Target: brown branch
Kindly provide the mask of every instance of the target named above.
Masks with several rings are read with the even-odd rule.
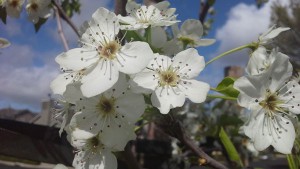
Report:
[[[115,0],[115,11],[114,11],[116,15],[121,14],[119,15],[126,16],[127,12],[126,14],[126,6],[127,0]]]
[[[125,150],[123,154],[128,167],[128,168],[133,169],[141,169],[141,167],[137,161],[135,156],[134,155],[132,151],[132,142],[128,142],[125,148]]]
[[[79,38],[80,36],[79,32],[76,26],[75,25],[67,15],[60,5],[54,0],[52,0],[52,4],[58,9],[59,13],[59,14],[63,20],[64,19],[66,21],[76,34]]]
[[[201,10],[199,14],[199,19],[201,22],[203,24],[206,17],[209,9],[210,7],[208,0],[204,3],[201,2],[200,4],[200,8]]]
[[[163,1],[165,0],[144,0],[144,4],[147,6],[158,3]]]
[[[181,123],[170,114],[168,115],[164,115],[162,119],[163,120],[156,124],[166,133],[171,136],[178,139],[181,142],[187,147],[195,153],[204,163],[202,163],[202,165],[206,165],[217,169],[229,169],[221,163],[212,158],[207,154],[198,146],[188,137]]]
[[[57,24],[58,30],[58,34],[59,34],[65,49],[65,51],[68,51],[69,49],[69,47],[66,40],[62,27],[61,20],[58,9],[56,8],[58,7],[54,7],[54,9],[56,17]]]

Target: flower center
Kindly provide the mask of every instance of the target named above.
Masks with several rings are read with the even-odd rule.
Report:
[[[112,41],[108,43],[103,46],[99,46],[98,49],[98,51],[100,55],[101,58],[102,56],[102,58],[111,60],[115,59],[117,53],[121,47],[121,46],[118,42],[114,41]]]
[[[278,106],[283,102],[277,98],[279,97],[274,93],[271,93],[268,89],[266,95],[266,96],[264,100],[259,103],[259,105],[263,107],[265,109],[266,109],[269,116],[271,117],[275,116],[272,114],[281,109],[280,107]]]
[[[103,96],[103,98],[102,96],[99,102],[96,106],[97,110],[101,113],[105,115],[113,113],[115,111],[114,106],[114,104],[115,100],[113,99],[107,99],[107,98]]]
[[[101,150],[103,147],[103,145],[98,138],[98,135],[94,137],[87,140],[87,144],[86,147],[87,145],[87,150],[92,151],[94,153],[98,152],[100,148]]]
[[[178,80],[179,82],[179,77],[177,75],[173,70],[172,68],[167,68],[169,69],[165,71],[161,71],[159,74],[160,80],[160,86],[167,86],[165,85],[173,87],[177,86]]]

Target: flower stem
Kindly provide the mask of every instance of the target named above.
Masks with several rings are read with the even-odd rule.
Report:
[[[148,44],[152,44],[151,40],[152,42],[151,35],[152,37],[151,32],[151,26],[150,26],[147,28],[146,28],[145,32],[146,30],[145,37],[146,35],[145,39],[146,37],[146,41]]]
[[[221,58],[226,55],[233,53],[246,48],[252,48],[253,46],[253,44],[251,43],[246,45],[245,45],[232,49],[221,54],[215,57],[206,63],[206,65],[207,65]]]
[[[221,95],[207,95],[207,97],[212,98],[219,98],[227,100],[237,100],[237,98],[227,96]]]

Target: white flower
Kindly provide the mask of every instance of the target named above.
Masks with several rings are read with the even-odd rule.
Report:
[[[137,4],[137,3],[133,1],[129,1],[126,5],[126,10],[129,16],[124,17],[120,15],[118,15],[118,17],[123,25],[121,25],[121,29],[132,30],[136,30],[150,27],[163,26],[169,26],[177,22],[179,22],[175,20],[177,18],[174,14],[176,10],[175,8],[168,8],[169,4],[170,3],[165,1],[155,4],[157,5],[151,5],[147,7],[148,6]]]
[[[250,110],[251,114],[248,122],[243,127],[245,134],[250,137],[254,144],[254,146],[259,152],[271,145],[279,152],[286,154],[291,153],[295,137],[295,131],[292,123],[296,117],[294,114],[300,114],[300,86],[295,80],[289,81],[292,74],[292,66],[287,57],[278,57],[267,71],[261,75],[240,77],[234,84],[235,88],[240,91],[238,99],[239,105]]]
[[[19,18],[22,8],[22,4],[23,5],[25,0],[2,0],[2,4],[1,5],[6,8],[6,12],[8,16],[16,18]]]
[[[50,8],[49,6],[51,2],[51,0],[28,0],[28,2],[26,6],[26,12],[27,10],[29,20],[33,22],[33,23],[37,23],[39,20],[39,18],[48,18],[50,15]]]
[[[77,108],[79,112],[74,115],[71,123],[72,123],[71,127],[91,133],[91,135],[101,134],[103,143],[108,146],[120,147],[120,145],[122,149],[124,140],[127,142],[128,136],[131,140],[135,138],[135,135],[133,131],[134,125],[137,120],[142,114],[145,108],[145,102],[143,96],[144,95],[132,93],[128,88],[128,83],[126,82],[125,75],[121,75],[118,81],[112,88],[105,92],[99,95],[89,98],[82,98],[77,104]]]
[[[0,48],[5,48],[9,46],[10,46],[10,42],[6,39],[2,38],[0,38]]]
[[[251,55],[248,64],[246,68],[246,72],[250,75],[257,75],[263,73],[269,69],[275,60],[276,59],[282,60],[283,61],[289,58],[288,57],[288,56],[284,54],[279,52],[275,49],[274,48],[270,54],[268,54],[265,47],[261,46],[260,45]]]
[[[51,87],[54,93],[63,93],[67,84],[79,81],[82,83],[81,90],[84,96],[91,97],[100,94],[113,86],[119,78],[119,71],[128,74],[133,74],[139,72],[146,67],[149,62],[153,57],[153,52],[147,43],[143,42],[136,42],[126,43],[123,47],[117,38],[120,26],[117,18],[114,13],[110,12],[104,8],[99,8],[93,15],[93,17],[86,30],[81,39],[82,47],[69,50],[67,52],[57,56],[56,60],[60,65],[65,73],[59,76],[52,82]]]
[[[68,169],[68,167],[64,166],[66,165],[61,164],[57,164],[53,169]]]
[[[97,135],[93,137],[89,138],[79,138],[74,137],[73,133],[71,133],[71,144],[77,149],[73,162],[73,166],[77,169],[117,169],[117,160],[114,154],[112,154],[112,151],[117,151],[112,148],[103,144],[101,140],[101,135]],[[74,132],[79,132],[75,130]]]
[[[180,30],[179,30],[177,25],[172,26],[173,33],[176,41],[181,43],[181,46],[186,45],[190,47],[208,46],[209,45],[213,44],[215,41],[214,39],[201,39],[201,38],[203,34],[203,27],[200,21],[198,20],[193,19],[189,19],[185,21],[184,22],[181,26]]]
[[[269,43],[269,41],[270,41],[281,33],[281,32],[289,30],[291,28],[285,27],[281,27],[275,28],[275,25],[273,26],[272,27],[268,29],[268,31],[264,33],[260,36],[259,37],[259,45],[264,45]]]
[[[209,90],[209,84],[195,80],[194,80],[203,69],[205,65],[203,57],[198,55],[197,49],[190,48],[177,54],[173,59],[163,55],[155,54],[156,57],[151,61],[146,69],[139,73],[133,76],[132,82],[131,82],[133,90],[137,92],[152,92],[151,100],[153,105],[159,109],[161,113],[165,114],[168,113],[171,108],[179,107],[183,105],[186,97],[192,101],[196,103],[200,103],[204,101]]]

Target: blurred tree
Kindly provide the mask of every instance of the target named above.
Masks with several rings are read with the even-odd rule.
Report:
[[[291,29],[290,31],[284,32],[274,41],[276,46],[278,46],[280,51],[290,56],[291,60],[291,61],[299,73],[300,67],[300,47],[299,49],[300,43],[300,1],[298,0],[289,0],[289,4],[287,5],[283,5],[278,2],[274,3],[272,7],[272,12],[271,19],[272,25],[275,24],[278,26],[285,27],[290,27]]]

